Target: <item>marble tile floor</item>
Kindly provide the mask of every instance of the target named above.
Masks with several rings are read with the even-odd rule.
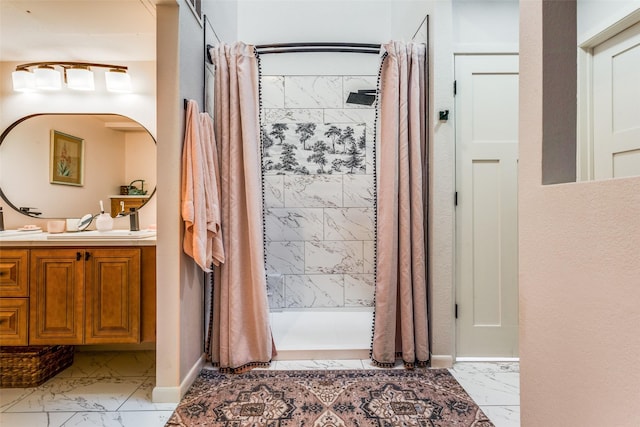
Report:
[[[136,351],[132,352],[77,352],[72,366],[39,387],[27,388],[0,388],[0,426],[5,427],[147,427],[164,426],[177,404],[155,404],[151,402],[151,393],[154,385],[155,365],[155,354],[151,351]],[[497,427],[519,427],[519,379],[518,364],[513,362],[463,362],[455,365],[449,370]],[[284,360],[273,362],[269,369],[281,370],[300,369],[374,369],[369,360],[313,360],[301,361]]]

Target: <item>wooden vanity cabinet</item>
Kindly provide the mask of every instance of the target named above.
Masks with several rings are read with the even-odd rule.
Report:
[[[149,196],[143,196],[137,197],[129,196],[127,197],[111,197],[111,216],[115,217],[121,212],[121,208],[120,203],[123,202],[124,204],[124,211],[128,213],[132,207],[137,210],[149,200]]]
[[[82,344],[84,336],[83,332],[84,306],[85,299],[84,290],[84,252],[74,248],[63,249],[32,249],[30,255],[30,312],[29,343],[33,345],[56,344]]]
[[[155,247],[138,248],[124,247],[113,248],[98,247],[86,248],[30,249],[30,313],[29,345],[58,344],[91,344],[136,343],[155,340]]]
[[[28,341],[29,294],[28,277],[28,249],[2,249],[0,259],[0,345],[27,345]]]

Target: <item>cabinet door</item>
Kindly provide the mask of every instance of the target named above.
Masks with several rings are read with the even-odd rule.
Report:
[[[28,297],[28,249],[3,249],[0,254],[0,297]]]
[[[13,345],[24,346],[28,344],[28,306],[29,302],[28,298],[4,298],[0,300],[0,343],[3,345]]]
[[[138,343],[140,339],[140,249],[115,248],[111,249],[87,249],[86,278],[86,325],[85,344],[110,343]]]
[[[83,340],[84,290],[84,252],[76,249],[32,249],[30,263],[29,345],[50,344],[82,344]]]

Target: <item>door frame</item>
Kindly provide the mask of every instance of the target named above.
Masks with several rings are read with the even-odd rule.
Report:
[[[587,181],[594,180],[594,151],[593,124],[594,120],[593,107],[593,81],[594,49],[602,43],[640,22],[640,7],[623,18],[608,26],[578,45],[577,52],[578,69],[577,76],[577,114],[576,181]]]

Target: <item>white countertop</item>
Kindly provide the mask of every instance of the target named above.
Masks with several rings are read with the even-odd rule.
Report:
[[[27,231],[8,230],[0,232],[0,247],[31,247],[54,246],[156,246],[156,230],[150,230],[133,231],[126,230],[114,230],[101,232],[96,230],[76,232],[52,233],[40,231]]]

